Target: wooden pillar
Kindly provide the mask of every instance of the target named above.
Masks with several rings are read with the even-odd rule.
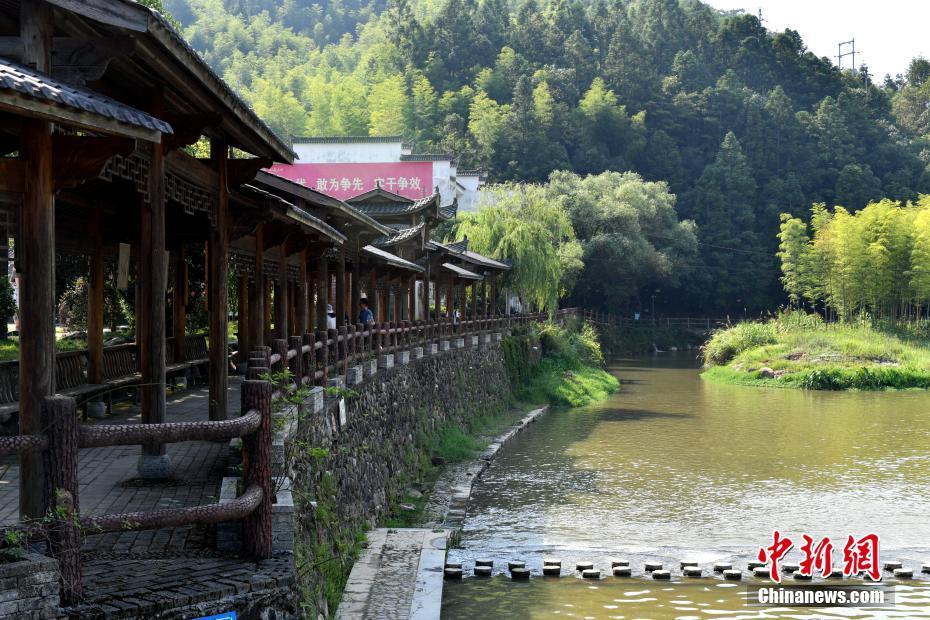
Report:
[[[471,287],[472,291],[472,319],[475,320],[479,319],[478,312],[478,282],[474,281]]]
[[[272,331],[273,313],[272,294],[273,282],[272,278],[266,275],[263,283],[264,305],[264,320],[263,324],[264,336],[264,341],[270,344],[274,338]]]
[[[336,281],[335,302],[334,306],[336,317],[337,328],[347,325],[345,318],[346,310],[346,285],[345,252],[341,247],[338,251]]]
[[[393,278],[388,278],[388,287],[386,293],[386,298],[387,313],[386,320],[389,322],[396,322],[397,320],[396,314],[395,291],[395,287]]]
[[[432,259],[430,255],[427,255],[426,267],[422,277],[422,288],[421,293],[422,313],[421,320],[429,321],[431,318],[429,311],[429,288],[430,278]]]
[[[417,320],[416,315],[416,285],[417,279],[415,274],[409,277],[407,288],[408,300],[408,310],[409,316],[406,318],[411,321]]]
[[[308,329],[308,251],[306,248],[299,256],[298,282],[296,286],[297,292],[297,313],[295,329],[296,335],[303,336]]]
[[[165,423],[165,295],[167,280],[165,253],[165,158],[163,144],[152,144],[148,175],[148,202],[141,200],[141,238],[139,262],[141,269],[141,301],[145,319],[137,327],[137,340],[141,363],[141,417],[143,423]],[[170,462],[164,446],[160,444],[143,445],[139,466],[139,474],[144,478],[166,478],[170,473]],[[159,91],[154,98],[153,112],[157,118],[162,114],[164,94]],[[211,294],[210,305],[223,305],[215,300]]]
[[[328,260],[324,251],[320,256],[318,260],[317,275],[318,279],[317,286],[317,329],[325,332],[327,328],[327,313],[326,308],[328,303],[329,293],[329,277]]]
[[[186,305],[188,301],[188,277],[186,257],[186,249],[182,243],[176,254],[175,279],[173,290],[173,353],[175,362],[181,362],[185,360],[185,347]]]
[[[459,304],[460,322],[464,323],[466,319],[467,310],[466,287],[466,280],[461,280],[459,288]]]
[[[487,307],[488,307],[487,298],[487,292],[488,290],[487,283],[489,276],[486,275],[482,281],[481,294],[481,317],[486,318],[488,314]]]
[[[52,124],[38,120],[25,120],[22,124],[20,151],[25,173],[19,238],[16,248],[18,267],[21,273],[20,296],[20,430],[21,434],[38,434],[41,430],[41,414],[44,398],[55,392],[54,255],[55,251],[54,192],[52,138]],[[21,35],[23,43],[23,63],[45,73],[51,73],[51,46],[53,25],[51,7],[44,2],[25,2],[20,5]],[[20,471],[19,500],[21,517],[43,517],[43,484],[44,470],[41,452],[25,452],[20,457]]]
[[[218,173],[218,187],[215,220],[209,231],[209,300],[209,419],[215,421],[227,419],[228,363],[228,276],[229,254],[227,226],[228,197],[227,176],[228,144],[222,139],[213,139],[211,143],[211,162]]]
[[[360,310],[361,288],[361,271],[359,257],[357,252],[352,255],[351,282],[351,301],[350,305],[351,309],[350,324],[355,323],[358,319]]]
[[[318,277],[315,271],[309,271],[308,274],[308,324],[307,329],[308,333],[315,334],[318,319],[317,282]],[[309,252],[306,260],[309,260]]]
[[[490,306],[490,316],[497,316],[497,304],[498,282],[498,274],[493,274],[491,277]]]
[[[400,288],[398,301],[399,303],[399,316],[400,320],[405,321],[411,320],[409,308],[409,302],[410,298],[409,291],[409,278],[404,278],[402,277],[400,281]]]
[[[88,295],[87,328],[88,358],[87,377],[88,383],[95,384],[103,383],[103,339],[104,317],[104,263],[101,226],[101,211],[98,207],[94,212],[93,225],[93,248],[90,260],[90,271]]]
[[[264,280],[264,234],[263,225],[259,224],[255,232],[255,252],[252,282],[250,288],[250,317],[251,321],[249,327],[250,332],[249,339],[251,350],[257,349],[265,345],[264,328],[265,307]]]
[[[237,361],[242,362],[247,361],[249,354],[252,350],[248,340],[250,323],[249,312],[250,293],[249,288],[249,275],[244,272],[239,274],[238,279],[237,335],[239,356]]]
[[[377,286],[377,270],[373,267],[369,272],[369,282],[367,294],[369,302],[369,307],[372,312],[375,322],[380,323],[379,313],[380,309],[380,305],[378,297]]]
[[[275,287],[275,297],[274,301],[275,315],[275,333],[278,339],[286,339],[288,335],[288,253],[287,242],[286,241],[281,244],[279,251],[280,255],[277,281]]]

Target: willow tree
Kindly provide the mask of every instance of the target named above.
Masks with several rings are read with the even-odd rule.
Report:
[[[540,310],[551,311],[557,309],[560,296],[567,294],[583,266],[580,261],[581,250],[568,217],[558,204],[546,199],[544,187],[533,184],[502,184],[487,190],[477,212],[462,214],[454,235],[458,238],[468,237],[470,249],[499,260],[512,261],[513,267],[506,277],[505,283],[526,303]]]

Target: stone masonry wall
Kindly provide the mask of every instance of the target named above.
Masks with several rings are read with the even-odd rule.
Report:
[[[310,617],[331,615],[326,602],[336,600],[349,573],[363,531],[372,527],[430,460],[425,448],[430,437],[449,422],[467,429],[475,415],[502,411],[512,403],[512,392],[500,345],[492,339],[490,343],[437,353],[378,373],[355,389],[359,395],[347,403],[344,416],[340,415],[338,401],[328,402],[321,413],[300,422],[297,440],[301,449],[292,469],[296,510],[298,517],[295,546],[296,562],[303,603],[315,612]]]
[[[0,619],[41,620],[58,617],[59,601],[59,573],[57,560],[33,553],[28,553],[22,561],[0,563]]]

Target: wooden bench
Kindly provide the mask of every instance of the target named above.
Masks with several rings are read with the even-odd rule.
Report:
[[[103,353],[103,380],[108,386],[116,388],[127,387],[142,380],[138,368],[136,346],[133,342],[104,348]]]
[[[204,375],[209,364],[209,354],[206,336],[194,334],[185,336],[185,361],[191,368],[194,372],[194,382],[196,385],[196,378]]]

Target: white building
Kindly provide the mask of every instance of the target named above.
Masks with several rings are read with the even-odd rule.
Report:
[[[426,197],[438,188],[441,198],[441,206],[446,207],[455,203],[464,211],[475,211],[478,200],[478,190],[485,181],[485,175],[477,171],[458,172],[454,156],[447,154],[415,154],[399,135],[383,137],[295,137],[292,146],[298,157],[293,166],[274,166],[274,172],[338,198],[347,199],[373,189],[375,185],[413,199]]]

